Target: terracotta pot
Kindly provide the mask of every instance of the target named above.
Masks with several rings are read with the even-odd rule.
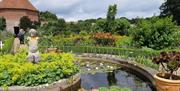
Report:
[[[48,48],[47,51],[49,53],[57,53],[58,49],[56,48]]]
[[[175,80],[165,79],[171,75],[166,73],[165,74],[159,73],[154,76],[156,84],[157,91],[180,91],[180,80]],[[173,78],[178,79],[180,79],[180,77],[175,75],[173,75]]]

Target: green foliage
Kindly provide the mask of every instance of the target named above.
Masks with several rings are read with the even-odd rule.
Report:
[[[107,22],[106,24],[107,20],[105,19],[98,19],[96,22],[96,26],[95,30],[97,30],[94,32],[102,32],[106,30],[106,28],[107,24],[106,26]]]
[[[132,47],[132,38],[130,37],[125,36],[121,38],[116,41],[115,44],[116,47],[127,48],[128,47]]]
[[[66,38],[61,37],[63,36],[55,36],[52,38],[53,42],[53,44],[56,44],[56,46],[62,45],[61,46],[63,45],[66,46],[80,46],[78,45],[85,46],[91,46],[95,45],[95,41],[88,36],[85,37],[84,35],[83,38],[81,34],[80,36],[75,35],[77,36]]]
[[[116,4],[114,5],[110,5],[108,9],[107,18],[107,25],[105,31],[106,32],[111,32],[112,33],[115,29],[115,17],[117,13],[117,5]]]
[[[174,40],[172,48],[173,47],[180,47],[180,31],[176,32],[173,34],[173,36]]]
[[[22,17],[21,17],[19,26],[20,26],[21,29],[27,30],[27,29],[32,27],[32,23],[29,17],[25,16],[24,16]]]
[[[4,54],[9,53],[10,53],[14,40],[14,38],[9,38],[5,40],[4,40],[3,44],[4,43],[3,49],[0,49],[0,52]]]
[[[5,30],[6,26],[6,19],[2,17],[0,17],[0,31],[1,31]]]
[[[0,61],[0,86],[35,86],[45,84],[50,84],[61,79],[67,78],[79,72],[79,68],[78,66],[74,64],[74,56],[71,54],[66,53],[58,54],[42,54],[41,57],[41,62],[37,64],[33,64],[30,62],[28,62],[26,58],[28,56],[24,53],[20,53],[22,54],[10,55],[2,55]]]
[[[132,59],[139,63],[147,66],[150,67],[157,69],[158,67],[157,65],[153,64],[151,60],[150,59],[155,56],[159,54],[160,52],[161,51],[157,51],[148,49],[137,49],[123,48],[109,47],[105,47],[89,46],[77,46],[63,45],[65,46],[61,45],[60,44],[59,49],[60,49],[65,52],[81,53],[90,53],[103,54],[107,54],[118,55],[122,58],[130,60],[128,59],[130,58],[134,58]]]
[[[128,35],[129,33],[128,34],[130,26],[130,22],[126,19],[122,18],[123,19],[117,19],[115,20],[116,24],[116,28],[115,32],[121,35]]]
[[[40,20],[43,21],[54,21],[58,20],[57,16],[54,14],[48,11],[44,11],[46,12],[40,12]]]
[[[36,29],[37,29],[41,26],[41,22],[37,21],[33,21],[32,24],[31,28]]]
[[[123,88],[116,86],[113,86],[109,87],[101,87],[100,86],[99,91],[132,91],[132,90],[126,87],[121,87]]]
[[[179,20],[180,14],[180,1],[178,0],[166,0],[165,3],[164,2],[160,8],[161,12],[161,15],[159,15],[163,17],[166,16],[171,16],[172,15],[173,16],[173,20],[177,22],[178,25],[180,25],[180,18]]]
[[[80,26],[78,26],[78,24],[74,22],[71,22],[66,24],[67,28],[66,26],[66,31],[70,31],[68,32],[79,34],[79,33],[81,30],[80,31]]]
[[[94,29],[93,31],[94,27],[93,24],[97,21],[93,19],[87,19],[89,20],[79,21],[78,21],[77,25],[78,25],[80,30],[83,31],[88,32],[86,33],[90,33],[94,31]]]
[[[66,25],[66,23],[64,19],[59,19],[56,21],[51,21],[47,24],[44,24],[40,29],[41,35],[57,35],[65,31]]]
[[[151,59],[150,58],[142,57],[144,56],[140,57],[142,56],[137,56],[136,58],[135,56],[135,61],[140,64],[142,64],[149,67],[156,69],[159,69],[159,66],[153,63]]]
[[[55,47],[55,44],[52,39],[53,35],[45,36],[44,34],[44,36],[40,38],[39,45],[40,47],[44,47],[48,48],[51,47]]]
[[[172,18],[167,17],[165,18],[161,18],[163,19],[155,17],[150,20],[143,20],[139,22],[137,26],[134,30],[132,34],[133,40],[136,46],[140,46],[138,47],[144,46],[155,49],[161,49],[171,46],[173,43],[173,39],[172,35],[174,32],[174,26],[175,26],[172,22]]]
[[[159,54],[159,51],[151,50],[138,49],[124,48],[109,47],[105,47],[89,46],[70,46],[66,45],[64,46],[60,45],[59,48],[60,49],[61,49],[65,52],[69,52],[71,51],[75,53],[91,53],[106,54],[121,55],[127,55],[129,57],[143,56],[149,58],[153,57],[154,56]]]
[[[4,47],[3,45],[3,49],[0,49],[0,53],[7,54],[5,53],[10,53],[14,40],[14,39],[11,33],[10,33],[6,31],[1,31],[0,34],[0,41],[3,41]]]

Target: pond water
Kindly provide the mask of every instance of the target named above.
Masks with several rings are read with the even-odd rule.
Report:
[[[81,88],[87,89],[88,90],[101,87],[117,86],[130,88],[133,91],[154,91],[151,88],[151,84],[147,81],[141,79],[141,77],[136,76],[131,70],[122,67],[116,64],[111,63],[102,61],[88,60],[84,61],[84,60],[80,62],[81,66]]]

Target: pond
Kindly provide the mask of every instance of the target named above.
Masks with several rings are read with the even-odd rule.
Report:
[[[153,91],[151,87],[152,86],[151,83],[143,79],[140,79],[143,77],[138,76],[132,72],[133,71],[126,68],[120,66],[120,65],[108,62],[93,60],[83,60],[80,62],[81,66],[81,88],[88,89],[86,90],[95,89],[101,87],[117,86],[130,88],[133,91]]]

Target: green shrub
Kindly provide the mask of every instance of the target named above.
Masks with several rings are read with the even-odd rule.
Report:
[[[148,49],[149,50],[145,49],[132,49],[124,48],[108,47],[99,47],[93,46],[95,47],[91,46],[59,46],[59,50],[60,49],[65,52],[81,53],[91,53],[102,54],[106,54],[119,55],[119,57],[126,59],[133,58],[133,60],[139,63],[149,67],[157,69],[158,67],[158,66],[152,63],[150,59],[155,56],[159,54],[160,52],[161,51],[157,51]]]
[[[64,19],[59,19],[55,21],[50,21],[46,24],[45,24],[39,28],[41,35],[48,35],[46,36],[53,35],[57,35],[61,33],[61,34],[65,31],[66,25],[66,23]]]
[[[0,52],[4,54],[9,53],[11,50],[14,40],[14,38],[9,38],[5,40],[4,39],[4,44],[3,49],[0,49]]]
[[[180,31],[176,32],[173,34],[174,41],[173,44],[174,47],[180,47]]]
[[[94,41],[96,40],[90,39],[86,39],[80,43],[82,44],[80,45],[89,46],[94,46],[96,42]]]
[[[115,32],[121,35],[129,35],[130,23],[127,19],[121,18],[123,19],[117,19],[115,20],[116,24],[116,31]]]
[[[151,50],[135,49],[122,48],[110,47],[105,47],[89,46],[59,46],[59,49],[63,50],[65,52],[71,52],[71,51],[75,53],[93,53],[106,54],[121,55],[126,55],[130,57],[142,56],[150,58],[154,56],[159,54],[159,51]]]
[[[41,62],[37,64],[33,64],[30,62],[28,62],[26,58],[28,56],[24,53],[20,53],[22,54],[10,55],[1,55],[0,64],[0,86],[35,86],[45,84],[49,84],[64,78],[67,78],[79,72],[79,68],[78,66],[74,64],[74,56],[71,54],[66,53],[58,54],[42,54],[41,57]]]
[[[111,33],[107,33],[99,32],[100,33],[96,33],[92,35],[92,37],[96,42],[97,45],[106,46],[113,46],[115,42],[115,38]]]
[[[172,23],[172,18],[167,17],[165,18],[160,18],[154,17],[150,20],[143,20],[138,23],[136,28],[135,28],[133,33],[132,34],[133,40],[136,46],[140,47],[144,46],[155,49],[161,49],[171,46],[173,43],[173,39],[172,35],[174,32],[174,28],[175,26],[173,22]]]
[[[107,88],[109,87],[101,87],[100,86],[99,91],[132,91],[132,90],[126,87],[122,87],[114,86],[110,86],[112,87]]]
[[[130,37],[123,37],[119,39],[115,42],[115,46],[118,47],[120,47],[123,48],[121,47],[125,48],[133,46],[132,45],[132,38]]]

